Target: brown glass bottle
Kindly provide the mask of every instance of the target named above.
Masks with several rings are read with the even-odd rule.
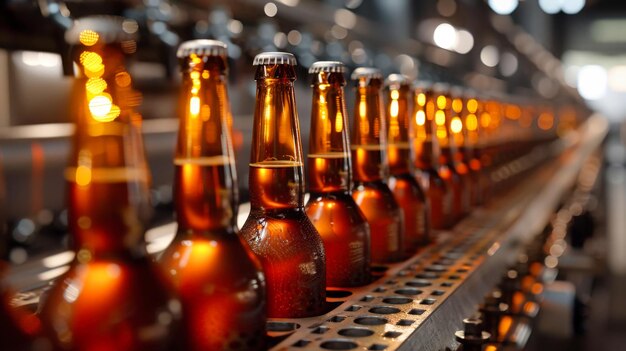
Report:
[[[471,91],[465,91],[461,94],[464,107],[463,111],[461,115],[462,127],[463,147],[460,149],[465,163],[469,169],[470,178],[472,185],[470,189],[470,202],[471,206],[478,206],[483,204],[483,198],[482,189],[486,186],[483,184],[485,180],[480,159],[479,139],[479,118],[480,114],[479,103],[476,97],[476,92]]]
[[[491,176],[495,167],[494,158],[496,147],[493,141],[493,128],[495,124],[494,122],[493,107],[493,103],[486,96],[482,96],[478,99],[479,123],[479,144],[477,148],[480,158],[483,180],[481,192],[482,193],[483,203],[489,202],[494,192],[494,183]]]
[[[416,152],[415,163],[417,177],[426,193],[430,207],[430,222],[433,229],[445,229],[451,227],[452,209],[452,191],[439,174],[441,152],[438,139],[435,133],[435,124],[434,117],[436,108],[431,84],[427,82],[419,82],[416,86],[414,92],[414,109],[413,118],[415,129],[414,147]]]
[[[75,47],[73,53],[80,72],[74,83],[71,111],[77,124],[69,164],[65,171],[68,189],[68,223],[76,255],[68,271],[57,280],[41,307],[41,317],[44,330],[58,350],[179,350],[182,346],[176,342],[181,304],[168,293],[164,279],[146,255],[143,235],[146,220],[150,213],[148,194],[149,173],[145,159],[140,129],[141,117],[134,109],[141,97],[131,87],[131,78],[124,65],[127,54],[135,49],[134,32],[137,28],[136,22],[115,17],[90,17],[77,20],[66,34],[66,40]]]
[[[275,318],[290,318],[307,317],[322,314],[325,302],[326,270],[324,248],[321,237],[307,216],[303,206],[304,180],[300,135],[293,83],[295,79],[295,57],[290,53],[269,52],[257,55],[254,60],[257,85],[249,181],[251,211],[240,233],[260,260],[266,279],[268,316]]]
[[[345,78],[344,80],[345,67],[341,62],[321,61],[313,64],[309,70],[313,87],[311,122],[309,141],[308,166],[310,198],[306,206],[307,215],[322,237],[326,254],[326,285],[332,287],[349,287],[366,285],[370,280],[370,226],[351,195],[352,180],[351,175],[352,170],[348,134],[348,124],[344,96]]]
[[[462,206],[465,196],[465,191],[462,178],[456,168],[455,159],[456,148],[450,139],[450,130],[449,125],[452,109],[452,102],[449,93],[449,86],[446,84],[438,83],[433,85],[433,91],[434,93],[432,97],[435,109],[433,118],[434,122],[435,132],[441,148],[439,174],[449,186],[452,191],[452,215],[448,222],[448,226],[450,227],[460,220],[463,215]]]
[[[371,230],[371,249],[372,261],[378,263],[396,262],[404,258],[404,225],[402,211],[387,184],[389,173],[389,167],[387,157],[387,127],[383,109],[381,92],[383,83],[380,71],[374,68],[359,67],[351,75],[356,84],[355,121],[353,128],[352,151],[354,188],[352,195],[367,219]]]
[[[455,86],[450,89],[451,109],[446,122],[446,126],[449,133],[449,141],[452,164],[457,172],[460,176],[462,189],[462,195],[460,205],[460,210],[461,216],[468,214],[471,210],[472,196],[472,192],[474,188],[473,181],[475,177],[471,168],[466,160],[465,153],[471,151],[470,147],[466,149],[467,137],[467,131],[465,125],[465,119],[467,115],[467,108],[462,87]]]
[[[227,92],[227,48],[223,42],[212,40],[193,40],[184,43],[177,49],[183,75],[178,115],[180,124],[175,155],[174,198],[178,228],[174,240],[161,256],[161,267],[176,289],[181,300],[183,308],[184,327],[190,350],[229,350],[235,348],[250,350],[265,350],[265,284],[258,260],[237,234],[236,220],[238,207],[236,174],[231,137],[228,126],[230,108]]]
[[[405,250],[408,255],[414,254],[417,248],[428,241],[430,226],[429,222],[430,216],[428,204],[423,190],[414,175],[414,166],[415,154],[414,145],[410,141],[414,136],[414,126],[411,122],[410,105],[412,98],[411,83],[409,79],[401,75],[393,74],[388,76],[385,82],[386,87],[385,91],[387,124],[388,128],[388,160],[391,175],[389,179],[388,184],[404,214],[404,236]]]

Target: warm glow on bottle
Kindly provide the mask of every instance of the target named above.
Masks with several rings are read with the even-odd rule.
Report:
[[[97,78],[89,78],[86,84],[86,88],[88,93],[94,96],[100,94],[106,89],[107,89],[107,84],[105,80],[99,77],[95,77]]]
[[[545,131],[549,130],[553,127],[554,123],[554,119],[552,114],[548,112],[544,112],[539,115],[537,123],[539,128]]]
[[[189,105],[189,111],[193,118],[197,118],[200,112],[200,98],[197,96],[193,96],[190,98]]]
[[[335,123],[335,131],[338,133],[342,132],[343,128],[343,114],[339,111],[338,111],[336,116]]]
[[[458,98],[456,98],[452,100],[452,108],[455,113],[461,113],[461,112],[463,108],[463,104],[462,99]]]
[[[463,126],[460,117],[456,116],[454,117],[453,117],[451,121],[450,128],[452,133],[458,134],[462,132],[462,128]]]
[[[467,128],[467,130],[472,131],[472,132],[478,129],[478,118],[476,118],[476,115],[472,113],[468,114],[466,119],[465,120],[465,128]]]
[[[419,93],[417,94],[416,103],[420,106],[425,106],[426,102],[426,95],[423,93]]]
[[[445,124],[445,112],[442,110],[437,110],[435,114],[435,122],[437,126],[444,126]]]
[[[475,114],[478,108],[478,102],[476,99],[470,98],[467,102],[466,104],[468,112],[472,114]]]
[[[80,43],[86,46],[92,46],[94,45],[98,42],[99,38],[99,34],[96,32],[92,30],[87,29],[82,31],[79,35],[79,39]]]
[[[94,97],[89,101],[89,109],[94,120],[101,122],[110,122],[114,120],[119,116],[121,112],[118,106],[113,104],[110,95],[106,93],[103,93]]]
[[[392,90],[390,94],[391,101],[389,107],[389,134],[390,138],[389,139],[391,143],[393,138],[398,137],[400,132],[399,129],[400,127],[398,121],[399,105],[398,100],[399,96],[399,92],[396,90]]]
[[[415,120],[417,125],[419,126],[423,126],[425,125],[426,117],[425,112],[422,110],[418,110],[416,113]]]

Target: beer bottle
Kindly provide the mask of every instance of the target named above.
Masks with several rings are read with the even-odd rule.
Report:
[[[71,109],[76,125],[69,165],[65,171],[68,190],[68,223],[76,255],[67,272],[57,280],[41,306],[41,317],[44,330],[51,338],[56,350],[85,350],[102,349],[123,351],[154,350],[178,350],[181,346],[175,342],[179,323],[180,303],[171,297],[164,280],[145,252],[144,230],[150,211],[148,192],[149,172],[145,159],[140,129],[141,117],[133,108],[140,103],[140,95],[131,88],[131,77],[125,66],[127,55],[135,50],[136,22],[120,18],[103,16],[78,19],[66,33],[66,41],[74,46],[73,56],[80,71],[74,85]]]
[[[238,210],[236,172],[231,137],[228,127],[230,108],[227,92],[227,47],[223,42],[212,40],[192,40],[182,44],[177,51],[182,71],[182,86],[178,114],[180,124],[174,162],[175,167],[174,188],[176,215],[178,228],[174,240],[161,256],[161,266],[177,291],[182,303],[184,323],[190,350],[224,350],[239,347],[247,350],[264,349],[265,321],[265,293],[264,278],[260,270],[260,264],[254,255],[237,235],[236,219]]]
[[[415,86],[414,95],[414,109],[413,118],[415,129],[414,145],[416,154],[415,163],[417,176],[425,192],[430,204],[430,222],[433,229],[445,229],[451,226],[449,219],[452,215],[452,191],[439,174],[440,160],[441,151],[436,133],[434,117],[436,108],[431,83],[427,82],[420,82]]]
[[[463,146],[461,150],[464,162],[468,165],[470,172],[470,177],[472,185],[470,189],[470,202],[471,206],[478,206],[483,204],[483,198],[482,189],[486,186],[483,184],[485,180],[482,167],[480,160],[479,137],[479,123],[478,118],[480,114],[479,105],[475,92],[466,90],[463,94],[464,105],[465,107],[461,115],[462,127]]]
[[[465,191],[461,175],[456,169],[455,158],[456,149],[450,138],[450,134],[449,123],[451,115],[452,107],[449,91],[449,85],[439,83],[433,85],[433,89],[434,93],[432,97],[435,109],[433,119],[435,123],[435,133],[438,139],[441,149],[439,174],[449,186],[452,191],[452,216],[449,220],[448,225],[450,227],[460,220],[463,214],[462,205],[465,200]]]
[[[488,202],[491,198],[494,192],[494,183],[492,178],[492,174],[495,168],[494,156],[496,148],[494,141],[493,129],[495,124],[494,119],[497,112],[494,108],[494,103],[483,95],[479,99],[479,138],[480,142],[478,147],[480,156],[480,160],[483,172],[484,181],[482,190],[483,202]]]
[[[378,263],[396,262],[403,259],[404,254],[403,247],[404,225],[402,211],[387,184],[389,173],[389,167],[387,157],[387,127],[383,109],[381,92],[383,83],[381,72],[377,69],[368,67],[359,67],[352,74],[352,78],[355,82],[356,86],[355,121],[353,128],[352,149],[354,189],[352,195],[367,219],[371,230],[371,249],[372,261]]]
[[[407,77],[397,74],[392,74],[387,77],[385,84],[386,109],[388,130],[388,158],[391,175],[388,184],[404,214],[404,237],[405,249],[408,255],[414,254],[417,248],[428,241],[429,231],[429,209],[424,192],[414,176],[414,170],[415,150],[413,145],[410,141],[414,136],[414,127],[410,115],[410,103],[412,99],[411,82]]]
[[[345,67],[341,62],[321,61],[313,64],[309,69],[313,90],[308,162],[310,198],[306,206],[307,215],[322,237],[326,254],[326,285],[334,287],[349,287],[366,285],[370,280],[370,229],[366,219],[351,196],[351,159],[349,151],[348,124],[344,97]]]
[[[321,237],[306,215],[303,204],[304,180],[299,124],[297,114],[294,89],[296,59],[292,54],[280,52],[266,52],[256,56],[254,60],[257,85],[249,181],[251,211],[240,233],[261,262],[266,279],[268,316],[274,318],[292,318],[307,317],[322,314],[325,303],[326,257]]]
[[[474,188],[473,184],[474,175],[472,170],[469,166],[466,156],[467,130],[465,124],[465,119],[467,115],[467,110],[466,101],[463,88],[455,86],[450,89],[451,103],[451,113],[446,121],[446,125],[449,132],[449,137],[450,153],[452,153],[452,163],[455,169],[460,176],[462,185],[462,196],[460,206],[461,215],[468,214],[471,210],[472,192]]]

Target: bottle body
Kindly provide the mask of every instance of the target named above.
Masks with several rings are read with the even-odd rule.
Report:
[[[140,130],[141,118],[134,110],[140,99],[138,95],[131,87],[131,78],[124,66],[126,49],[133,48],[128,38],[111,41],[117,36],[126,36],[122,30],[122,19],[107,17],[94,17],[76,21],[69,34],[75,33],[75,58],[81,70],[74,86],[71,110],[77,123],[69,165],[66,169],[68,213],[68,226],[73,237],[76,256],[68,271],[58,279],[42,303],[41,316],[43,328],[56,350],[84,350],[98,348],[121,350],[175,350],[183,346],[178,335],[180,304],[170,293],[163,277],[146,256],[143,238],[145,222],[149,215],[148,187],[149,177]],[[96,38],[96,42],[78,45],[79,40]],[[99,37],[93,29],[111,31]]]
[[[237,199],[236,176],[230,131],[227,124],[230,112],[226,83],[226,45],[218,41],[196,40],[183,43],[179,50],[183,80],[178,114],[180,125],[174,163],[174,196],[178,229],[174,240],[160,257],[161,268],[176,290],[182,302],[184,328],[190,350],[226,350],[238,345],[250,350],[262,350],[266,348],[265,337],[265,284],[258,260],[238,236],[236,227]],[[201,50],[206,54],[195,54]]]
[[[380,73],[368,68],[361,68],[354,71],[352,76],[356,84],[356,101],[351,149],[352,153],[354,186],[352,196],[365,216],[370,226],[371,234],[371,252],[372,262],[379,263],[397,262],[404,258],[404,220],[402,211],[387,184],[389,173],[389,166],[387,156],[387,128],[381,97],[382,81]]]
[[[430,227],[428,219],[429,210],[424,191],[414,176],[415,149],[410,140],[415,137],[414,123],[410,123],[410,110],[409,105],[412,99],[410,80],[404,76],[393,74],[386,79],[386,87],[385,91],[388,132],[388,158],[390,173],[388,184],[403,213],[404,221],[404,246],[407,255],[413,255],[418,247],[428,242]]]
[[[307,215],[321,236],[325,246],[327,271],[326,279],[328,287],[347,287],[362,286],[370,283],[370,249],[371,245],[370,232],[370,226],[354,200],[348,192],[339,192],[335,193],[311,193],[306,207]]]
[[[139,350],[177,350],[180,346],[172,328],[177,323],[175,315],[180,314],[180,304],[167,293],[163,281],[155,278],[156,273],[147,257],[121,259],[93,259],[86,263],[74,262],[68,270],[57,282],[46,297],[41,313],[42,321],[47,332],[51,333],[55,350],[87,350],[95,346],[118,350],[134,351]],[[143,329],[153,331],[148,336],[142,334]]]
[[[307,216],[303,205],[304,181],[300,135],[296,109],[293,82],[295,78],[295,57],[286,53],[262,53],[255,58],[257,89],[249,179],[251,211],[239,234],[247,243],[261,263],[266,279],[268,316],[275,318],[292,318],[307,317],[321,314],[325,306],[326,262],[324,247],[320,236]]]
[[[435,85],[432,97],[435,108],[433,118],[436,130],[435,135],[437,136],[441,150],[439,163],[440,167],[439,171],[440,175],[449,186],[452,192],[452,209],[451,216],[448,221],[448,226],[451,227],[463,217],[466,204],[469,198],[469,190],[466,186],[467,182],[467,169],[458,164],[457,155],[458,151],[451,130],[451,122],[453,111],[452,100],[449,95],[449,88],[445,85]]]
[[[392,175],[389,180],[388,184],[393,193],[396,200],[402,209],[404,218],[405,232],[405,249],[408,255],[414,254],[416,249],[424,245],[429,242],[430,222],[430,209],[424,191],[414,175],[410,174],[402,174],[398,175]]]
[[[257,259],[244,246],[235,232],[220,232],[179,232],[174,240],[161,256],[160,262],[177,292],[182,304],[183,314],[183,324],[189,350],[228,350],[234,345],[242,345],[246,350],[262,350],[266,348],[265,331],[265,297],[264,282]]]
[[[415,134],[413,141],[416,155],[415,160],[415,175],[418,181],[423,188],[430,207],[430,224],[433,229],[445,229],[451,226],[450,220],[453,214],[453,195],[451,187],[439,174],[441,149],[436,134],[436,128],[434,119],[435,111],[435,103],[432,99],[433,92],[427,87],[417,87],[414,94],[414,111],[412,121],[414,122]]]
[[[366,285],[370,280],[370,228],[365,217],[351,196],[352,172],[349,149],[348,126],[343,87],[345,83],[343,75],[345,68],[340,62],[316,62],[309,71],[313,84],[311,126],[308,163],[310,197],[306,207],[306,213],[323,240],[326,256],[326,285],[332,287],[350,287]]]

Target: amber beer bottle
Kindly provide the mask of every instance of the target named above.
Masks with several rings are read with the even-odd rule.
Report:
[[[433,85],[433,93],[432,97],[435,109],[433,118],[434,122],[435,132],[441,148],[439,174],[449,186],[452,191],[452,215],[447,226],[451,227],[463,216],[462,205],[465,198],[465,190],[463,187],[462,175],[456,169],[455,159],[456,148],[452,142],[451,144],[449,123],[452,109],[449,93],[449,85],[441,83],[437,83]]]
[[[434,117],[436,108],[431,83],[422,81],[417,83],[414,90],[414,110],[413,117],[415,132],[414,144],[416,155],[415,159],[416,173],[430,203],[430,222],[433,229],[445,229],[451,226],[452,208],[452,191],[439,174],[440,160],[441,151],[436,132]]]
[[[115,17],[88,17],[76,21],[66,33],[66,40],[74,46],[73,53],[79,72],[74,85],[71,109],[76,125],[69,165],[65,171],[68,189],[68,224],[77,256],[67,272],[57,280],[41,306],[41,318],[45,332],[50,336],[56,350],[116,350],[120,351],[157,350],[178,350],[182,346],[175,343],[181,303],[172,298],[165,287],[165,280],[146,255],[143,230],[150,211],[148,192],[149,172],[145,159],[140,129],[141,117],[133,108],[139,104],[140,95],[131,88],[131,77],[125,67],[125,58],[137,48],[134,37],[137,27],[136,22]]]
[[[326,257],[321,237],[307,216],[304,207],[304,179],[300,135],[293,83],[296,79],[295,70],[296,60],[292,54],[280,52],[266,52],[256,56],[254,60],[257,85],[249,181],[251,212],[240,232],[261,262],[266,279],[268,316],[275,318],[289,318],[308,317],[321,314],[325,305]]]
[[[389,186],[403,211],[405,228],[404,235],[405,251],[410,255],[414,254],[417,248],[428,241],[430,227],[429,220],[429,207],[424,192],[414,175],[414,169],[415,151],[414,146],[410,141],[414,136],[415,129],[410,117],[410,104],[412,99],[411,82],[407,77],[397,74],[390,74],[385,81],[385,91],[388,132],[388,159],[390,170]]]
[[[306,206],[307,215],[322,237],[326,254],[326,285],[333,287],[349,287],[366,285],[370,280],[370,229],[366,219],[351,195],[352,180],[351,175],[352,170],[348,134],[348,122],[344,97],[345,67],[341,62],[321,61],[313,64],[309,70],[313,87],[311,122],[309,145],[308,163],[310,198]]]
[[[469,172],[472,185],[470,189],[470,206],[478,206],[483,204],[483,198],[482,189],[486,186],[483,184],[485,181],[482,166],[480,160],[479,139],[479,118],[480,114],[479,105],[475,92],[471,90],[465,90],[461,95],[465,106],[461,115],[462,125],[463,130],[461,135],[462,137],[463,146],[460,150],[463,156],[464,163],[469,166]]]
[[[450,90],[451,107],[450,112],[446,121],[446,126],[449,133],[449,141],[452,164],[459,175],[460,175],[462,188],[462,195],[460,205],[460,212],[462,216],[471,212],[472,192],[475,187],[473,182],[475,178],[472,170],[469,165],[468,161],[465,154],[467,151],[471,152],[471,149],[466,149],[467,139],[467,132],[465,124],[465,118],[467,114],[467,107],[463,92],[463,88],[458,86],[453,86]]]
[[[371,252],[373,262],[380,263],[394,262],[402,259],[404,255],[403,247],[404,227],[402,211],[387,184],[389,173],[389,167],[387,157],[387,129],[383,106],[381,93],[383,82],[381,73],[378,69],[367,67],[359,67],[351,74],[356,85],[355,122],[353,127],[352,150],[354,189],[352,195],[370,224],[372,245]]]
[[[238,346],[245,350],[264,349],[265,321],[265,284],[258,260],[237,234],[236,220],[238,207],[236,174],[231,137],[228,127],[230,108],[227,92],[227,47],[223,42],[212,40],[194,40],[183,43],[179,48],[177,55],[180,59],[183,80],[178,113],[180,124],[174,162],[175,166],[174,186],[175,204],[178,229],[173,241],[161,257],[161,266],[182,299],[184,324],[190,350],[225,350]]]

